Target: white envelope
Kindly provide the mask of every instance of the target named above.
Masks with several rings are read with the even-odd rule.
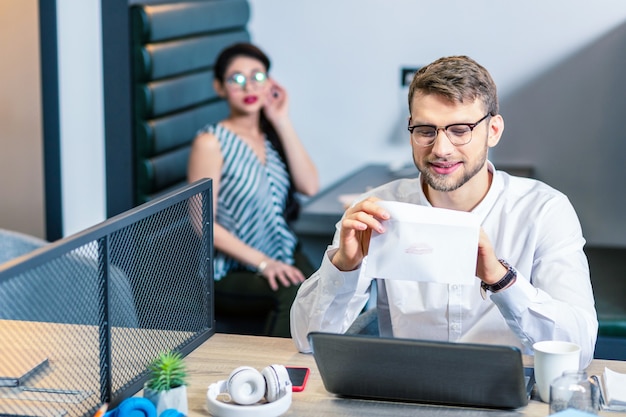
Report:
[[[413,204],[387,201],[377,202],[390,213],[390,219],[382,222],[386,230],[384,233],[372,232],[368,255],[365,267],[365,276],[369,278],[378,278],[402,280],[423,281],[450,284],[471,285],[475,280],[480,221],[474,213],[421,206]]]

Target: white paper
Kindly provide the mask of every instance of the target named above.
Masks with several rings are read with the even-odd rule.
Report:
[[[626,406],[626,374],[622,374],[605,367],[604,376],[604,380],[606,387],[607,398],[609,405],[622,406]]]
[[[451,284],[472,285],[475,281],[475,277],[480,221],[473,213],[421,206],[413,204],[379,200],[378,204],[386,209],[390,214],[390,219],[382,222],[386,230],[383,234],[372,231],[365,271],[366,277],[402,280],[421,281]]]

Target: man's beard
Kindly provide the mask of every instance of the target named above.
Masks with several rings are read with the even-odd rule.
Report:
[[[453,191],[461,187],[476,175],[483,167],[487,161],[488,146],[485,146],[481,155],[474,165],[468,167],[466,163],[463,168],[468,168],[460,179],[454,183],[450,183],[448,175],[439,175],[430,170],[424,169],[420,167],[415,159],[415,153],[413,156],[414,162],[425,182],[428,186],[434,190],[442,192],[448,192]]]

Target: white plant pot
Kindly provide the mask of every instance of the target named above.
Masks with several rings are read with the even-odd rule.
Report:
[[[160,416],[163,411],[167,409],[175,409],[185,415],[188,415],[188,409],[187,390],[185,385],[166,391],[156,391],[144,386],[144,397],[151,401],[155,405],[157,417]]]

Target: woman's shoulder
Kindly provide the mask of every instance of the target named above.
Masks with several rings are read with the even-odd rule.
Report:
[[[217,135],[218,133],[214,130],[215,125],[210,125],[200,130],[197,134],[193,141],[193,148],[206,150],[211,151],[215,151],[220,149],[220,143]]]
[[[223,142],[231,142],[238,139],[237,133],[235,133],[227,126],[221,122],[207,125],[205,127],[199,130],[196,137],[204,136],[208,134],[214,136],[218,141]]]
[[[195,138],[193,139],[197,141],[199,140],[204,141],[209,140],[212,138],[217,139],[219,132],[216,131],[214,125],[210,125],[206,127],[201,129],[197,132]]]
[[[210,123],[205,125],[197,131],[196,136],[197,137],[203,136],[209,134],[217,136],[219,133],[220,128],[220,124],[218,123]]]

